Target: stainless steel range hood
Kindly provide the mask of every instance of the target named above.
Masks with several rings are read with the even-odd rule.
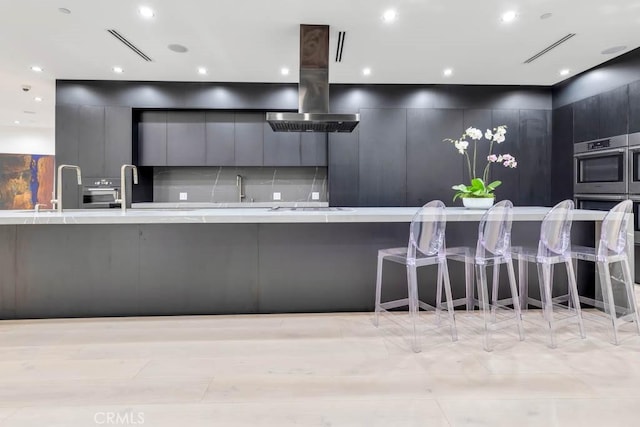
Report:
[[[299,91],[299,112],[270,112],[266,114],[266,120],[275,132],[352,132],[359,123],[359,114],[329,114],[329,26],[323,25],[300,25],[300,68]]]

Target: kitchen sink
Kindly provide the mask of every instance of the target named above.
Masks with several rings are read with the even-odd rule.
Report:
[[[350,211],[353,209],[338,207],[273,207],[268,210],[272,212],[285,211],[311,212],[327,212],[346,211]]]

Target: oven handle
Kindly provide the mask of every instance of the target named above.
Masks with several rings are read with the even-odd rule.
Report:
[[[618,149],[599,150],[601,151],[586,153],[574,154],[574,158],[578,158],[597,157],[603,155],[622,153],[625,153],[626,149],[624,148],[616,148]]]
[[[629,151],[636,151],[640,150],[640,145],[636,146],[633,146],[628,148]]]
[[[593,200],[608,200],[621,201],[626,200],[629,198],[625,195],[599,195],[579,194],[575,194],[573,198],[577,200],[579,199],[586,200],[584,199]]]

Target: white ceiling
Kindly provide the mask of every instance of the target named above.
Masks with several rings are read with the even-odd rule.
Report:
[[[618,55],[640,46],[640,0],[616,0],[610,4],[600,0],[192,0],[0,0],[0,51],[3,55],[0,71],[0,127],[21,120],[21,126],[52,127],[54,120],[55,79],[270,82],[297,82],[299,24],[329,24],[332,30],[331,42],[334,53],[338,30],[347,31],[343,63],[330,63],[330,82],[335,83],[425,83],[551,85],[565,78],[559,75],[559,69],[568,68],[575,74],[608,60],[617,55],[602,55],[600,51],[618,45],[626,45],[627,49]],[[122,45],[105,31],[110,28],[116,29],[152,58],[153,62],[145,62]],[[531,64],[525,65],[523,61],[568,33],[577,33],[576,37]],[[156,11],[155,19],[143,20],[136,11],[139,5],[148,5]],[[392,24],[382,22],[381,16],[388,7],[398,10],[398,20]],[[500,15],[507,10],[517,10],[518,18],[510,24],[501,23]],[[171,52],[166,46],[173,43],[185,45],[190,51],[182,54]],[[209,75],[200,77],[195,70],[200,66],[208,67]],[[454,69],[453,77],[445,78],[442,71],[446,66]],[[111,71],[114,65],[124,67],[124,73],[118,76]],[[34,63],[45,68],[41,74],[29,69]],[[292,70],[288,77],[281,76],[280,69],[286,66]],[[32,90],[26,94],[20,89],[23,84],[31,84]],[[362,74],[363,67],[370,67],[373,73],[366,77]],[[59,7],[69,8],[71,14],[60,14]],[[550,19],[540,19],[543,13],[553,13]],[[45,99],[40,103],[33,102],[36,95]]]

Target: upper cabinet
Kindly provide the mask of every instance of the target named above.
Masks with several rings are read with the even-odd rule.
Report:
[[[628,86],[624,86],[598,95],[600,116],[598,138],[606,138],[619,135],[628,134],[628,117],[629,107]]]
[[[167,115],[167,164],[171,166],[202,166],[206,165],[206,156],[205,113],[201,111],[170,111]]]
[[[598,139],[600,134],[599,130],[600,126],[600,106],[597,95],[576,102],[574,103],[573,128],[574,142],[580,142]]]
[[[235,114],[235,166],[263,166],[263,124],[265,120],[265,113],[241,113],[239,112]]]
[[[206,112],[206,164],[220,166],[235,166],[235,113],[231,112]]]
[[[266,122],[264,112],[241,112],[208,110],[210,111],[142,111],[139,116],[138,131],[138,162],[140,166],[327,166],[327,133],[300,133],[274,132]]]
[[[629,133],[633,133],[640,132],[640,81],[634,83],[629,85]]]
[[[138,125],[138,162],[140,166],[167,166],[167,111],[143,111],[140,115],[140,121]]]

